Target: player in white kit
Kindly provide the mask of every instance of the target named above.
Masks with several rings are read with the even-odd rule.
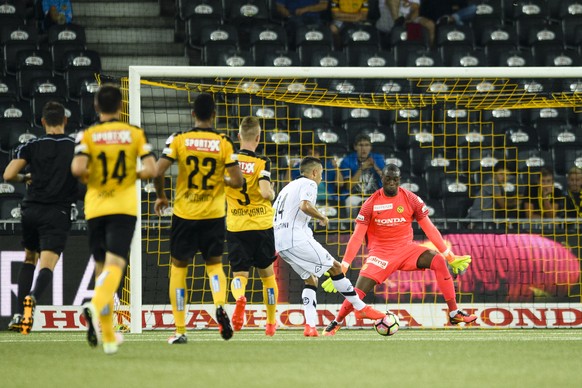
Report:
[[[385,314],[366,305],[357,295],[350,280],[345,277],[342,271],[340,263],[313,237],[313,233],[309,226],[310,218],[316,218],[321,226],[326,226],[329,221],[328,217],[318,211],[315,205],[317,196],[317,188],[322,179],[323,168],[322,163],[318,158],[306,157],[301,161],[300,168],[301,176],[291,182],[281,190],[273,206],[275,210],[274,221],[275,245],[280,257],[290,265],[293,269],[306,283],[302,293],[305,319],[305,326],[304,335],[310,337],[318,336],[316,325],[317,314],[316,309],[316,292],[319,278],[328,271],[335,287],[355,308],[357,316],[361,318],[376,319],[384,318]]]

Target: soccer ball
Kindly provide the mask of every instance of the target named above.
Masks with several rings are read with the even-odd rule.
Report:
[[[377,333],[383,336],[391,336],[397,333],[399,329],[399,320],[397,316],[390,312],[387,312],[387,314],[384,318],[376,320],[374,324],[374,327]]]

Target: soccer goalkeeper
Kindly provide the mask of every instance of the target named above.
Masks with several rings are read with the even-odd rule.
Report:
[[[399,186],[400,182],[400,170],[395,164],[388,164],[382,171],[382,188],[376,191],[363,205],[356,219],[356,228],[349,241],[342,263],[342,269],[345,274],[366,237],[369,254],[360,272],[355,289],[361,299],[377,284],[384,282],[396,270],[409,271],[431,269],[435,273],[438,285],[448,306],[449,312],[449,320],[451,324],[470,323],[477,319],[476,315],[468,314],[459,309],[456,303],[456,295],[452,276],[449,271],[448,265],[455,275],[461,273],[467,269],[471,261],[470,256],[456,256],[447,247],[440,233],[428,217],[428,210],[423,201],[415,194]],[[336,318],[324,330],[323,335],[334,336],[344,319],[354,308],[348,301],[344,301]],[[413,242],[412,220],[416,219],[422,229],[430,240],[440,252],[434,251]],[[334,292],[333,285],[329,279],[322,284],[325,291]]]

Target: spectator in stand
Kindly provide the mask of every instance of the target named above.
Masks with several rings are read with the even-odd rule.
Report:
[[[530,186],[527,195],[524,199],[522,208],[527,218],[531,220],[550,219],[561,217],[563,216],[564,205],[565,199],[560,189],[554,186],[554,180],[553,171],[547,167],[543,167],[540,172],[540,179],[538,184]]]
[[[348,190],[350,194],[346,199],[346,206],[350,209],[352,219],[357,215],[359,209],[359,205],[369,196],[382,187],[381,173],[385,165],[384,157],[377,153],[372,152],[372,143],[370,137],[365,134],[360,134],[355,137],[353,145],[354,151],[347,155],[340,164],[340,171],[342,172],[344,180],[344,187]]]
[[[582,168],[574,166],[568,171],[567,178],[567,188],[566,197],[565,214],[566,218],[582,218],[582,198],[581,194],[582,184]]]
[[[398,16],[399,0],[372,0],[370,3],[369,19],[375,19],[375,26],[379,33],[381,38],[381,42],[386,43],[384,48],[389,49],[389,35],[391,30],[394,25],[394,21]]]
[[[458,26],[462,26],[470,22],[476,14],[477,6],[473,0],[440,0],[438,1],[429,1],[423,2],[421,9],[421,14],[429,19],[436,20],[438,24],[455,24]]]
[[[333,0],[331,3],[331,16],[332,20],[330,26],[334,39],[334,45],[336,50],[341,50],[342,48],[341,37],[342,31],[354,25],[365,23],[368,18],[368,1],[362,0],[345,1]]]
[[[317,203],[335,207],[343,208],[348,192],[344,187],[344,179],[339,169],[337,161],[334,157],[327,158],[323,156],[324,152],[323,147],[319,145],[303,147],[303,157],[310,156],[320,159],[324,162],[325,166],[322,180],[318,186],[318,192]],[[292,181],[300,177],[300,160],[294,164],[290,174]]]
[[[285,22],[285,26],[287,33],[288,41],[291,48],[295,48],[295,34],[299,27],[310,25],[322,25],[326,24],[325,16],[325,12],[328,8],[329,4],[328,0],[302,0],[298,1],[284,0],[276,0],[276,9],[279,16],[282,17]]]
[[[56,25],[68,24],[72,22],[72,18],[73,16],[71,2],[70,0],[42,0],[42,6],[44,17],[44,21],[43,25],[46,32],[51,26]]]
[[[518,212],[520,201],[517,196],[517,192],[514,184],[515,180],[505,162],[499,162],[494,165],[492,177],[482,184],[480,193],[475,199],[468,213],[468,215],[471,220],[470,229],[478,229],[490,223],[493,219],[516,218]]]
[[[409,35],[408,39],[411,39],[411,35],[417,35],[421,33],[416,26],[419,25],[425,28],[428,32],[430,45],[433,46],[435,38],[435,25],[434,21],[426,17],[420,15],[420,6],[421,0],[403,0],[400,2],[399,13],[399,20],[396,21],[396,24],[404,22],[407,27],[407,32]]]

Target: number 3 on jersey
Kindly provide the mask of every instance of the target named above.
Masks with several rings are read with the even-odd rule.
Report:
[[[118,154],[111,174],[111,178],[118,180],[118,184],[121,184],[123,180],[127,175],[126,170],[125,151],[121,150]],[[107,157],[106,153],[102,151],[98,154],[97,158],[101,161],[102,165],[102,169],[103,175],[101,183],[103,185],[107,183],[109,173],[109,169],[107,163]]]

